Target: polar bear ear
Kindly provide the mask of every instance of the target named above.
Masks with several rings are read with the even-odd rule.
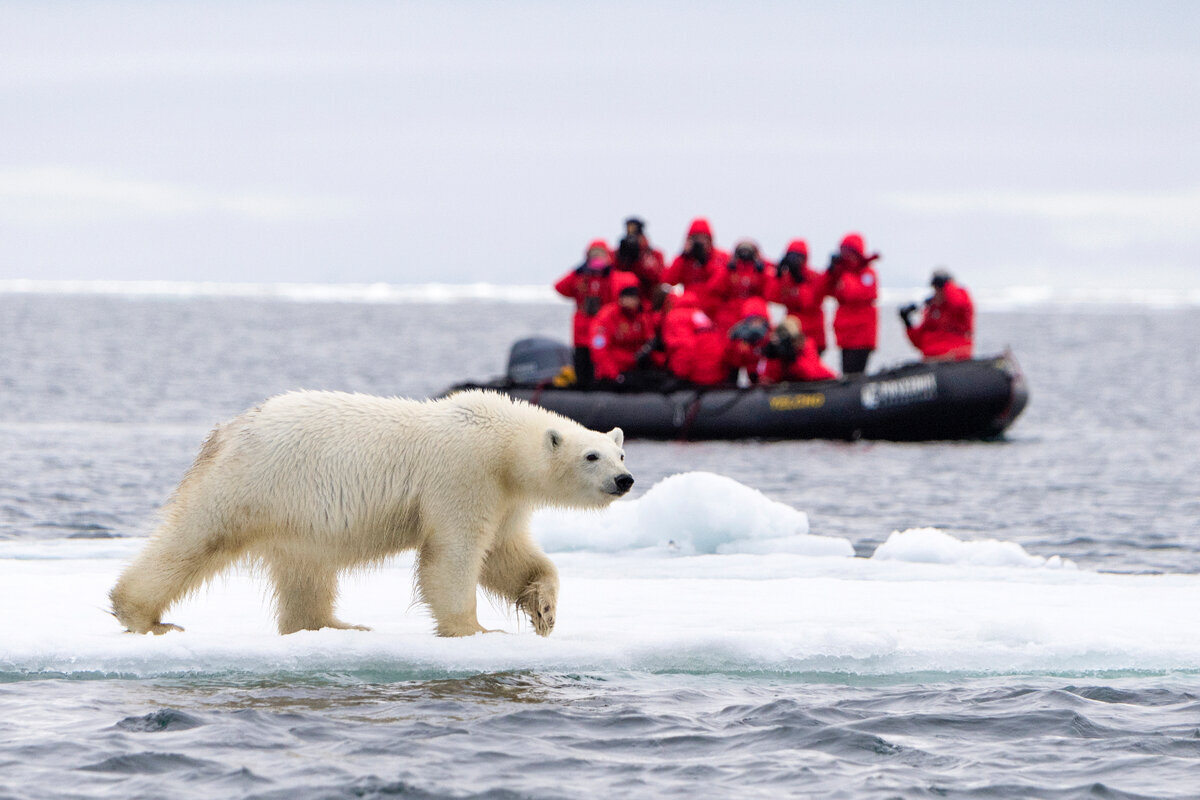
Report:
[[[611,430],[607,434],[616,444],[619,447],[623,446],[624,436],[622,429],[618,427],[616,427]]]
[[[562,435],[556,430],[552,429],[548,429],[545,434],[545,438],[547,449],[554,450],[558,448],[562,443]]]

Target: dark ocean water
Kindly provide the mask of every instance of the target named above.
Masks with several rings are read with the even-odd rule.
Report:
[[[51,797],[864,797],[1200,797],[1200,669],[1172,674],[904,675],[653,674],[485,674],[454,680],[413,680],[386,674],[238,675],[141,679],[27,675],[0,684],[0,798]],[[211,426],[277,392],[306,387],[426,397],[463,378],[497,374],[511,339],[530,334],[565,335],[569,315],[563,306],[476,301],[464,304],[301,303],[247,299],[0,295],[0,540],[37,540],[143,535]],[[963,539],[1014,540],[1034,554],[1066,556],[1087,571],[1200,574],[1200,310],[1031,308],[979,314],[980,351],[1012,348],[1029,378],[1031,403],[1003,443],[628,443],[640,493],[664,476],[693,468],[724,474],[808,513],[813,533],[847,538],[867,556],[894,530],[932,525]],[[897,323],[886,315],[877,367],[910,357]]]

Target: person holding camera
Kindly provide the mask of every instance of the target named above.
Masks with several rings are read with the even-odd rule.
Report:
[[[968,360],[972,357],[974,324],[973,303],[967,290],[955,282],[950,273],[943,269],[938,269],[933,272],[931,283],[934,293],[925,302],[920,323],[914,325],[912,317],[917,311],[917,304],[909,304],[899,309],[899,315],[904,324],[908,338],[927,361],[942,360]]]
[[[740,319],[728,329],[726,336],[727,340],[724,359],[727,369],[733,374],[737,374],[740,386],[743,370],[750,383],[758,383],[765,369],[765,359],[764,348],[767,344],[770,328],[767,304],[763,298],[755,297],[744,301]]]
[[[812,343],[819,356],[826,348],[825,316],[823,309],[824,298],[830,293],[825,274],[809,267],[807,242],[801,238],[789,243],[785,253],[776,266],[776,276],[768,288],[767,300],[785,305],[789,314],[797,319],[805,338]]]
[[[651,247],[645,234],[645,222],[637,217],[631,217],[625,220],[626,235],[620,240],[616,253],[614,266],[617,270],[631,273],[636,277],[644,301],[651,301],[655,289],[661,284],[663,274],[666,268],[662,252]]]
[[[590,337],[591,358],[594,371],[594,378],[597,383],[626,384],[628,376],[640,368],[647,368],[656,332],[650,316],[644,309],[636,279],[630,274],[617,272],[614,278],[617,299],[607,304],[596,314],[591,326]]]
[[[719,330],[727,331],[744,316],[744,306],[750,298],[765,298],[767,286],[775,267],[762,258],[756,243],[748,239],[741,239],[735,246],[733,257],[728,260],[725,269],[713,272],[703,294],[707,304],[706,308]]]
[[[821,361],[813,340],[804,334],[800,321],[797,317],[789,315],[772,330],[763,349],[765,360],[759,382],[765,384],[829,380],[838,376]]]
[[[881,257],[878,253],[866,255],[863,237],[857,233],[850,233],[843,238],[838,252],[833,255],[827,273],[829,292],[838,302],[833,322],[834,337],[842,353],[842,371],[846,376],[865,372],[868,360],[877,343],[878,314],[876,303],[878,292],[877,276],[872,264]]]
[[[704,289],[713,274],[719,272],[725,268],[729,258],[727,253],[715,247],[711,226],[706,218],[696,218],[689,227],[683,250],[661,276],[664,283],[681,286],[685,289],[694,289],[703,295]],[[706,298],[702,296],[700,301],[705,304]]]
[[[556,282],[555,289],[559,294],[573,300],[576,305],[573,322],[574,365],[577,385],[585,387],[591,383],[593,371],[589,343],[592,322],[602,307],[613,299],[612,282],[612,253],[605,241],[598,239],[591,242],[586,248],[584,261]]]

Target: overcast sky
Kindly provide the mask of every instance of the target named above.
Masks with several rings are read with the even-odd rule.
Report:
[[[721,247],[752,236],[773,259],[796,236],[823,259],[845,232],[858,229],[881,254],[882,285],[920,285],[934,265],[948,265],[970,287],[1200,288],[1200,2],[1118,2],[539,3],[533,2],[46,3],[0,1],[0,278],[362,282],[549,283],[577,262],[589,238],[617,238],[625,215],[643,216],[653,242],[673,256],[693,215],[709,216]]]

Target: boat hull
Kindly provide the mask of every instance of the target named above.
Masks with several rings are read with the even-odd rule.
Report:
[[[497,384],[464,384],[454,389],[492,388],[561,414],[597,431],[620,426],[628,437],[693,440],[734,439],[812,439],[916,441],[999,438],[1012,423],[1028,402],[1028,391],[1017,363],[1007,355],[959,362],[920,362],[870,375],[819,382],[780,384],[769,387],[690,389],[660,392],[587,391],[549,387],[526,387]]]

